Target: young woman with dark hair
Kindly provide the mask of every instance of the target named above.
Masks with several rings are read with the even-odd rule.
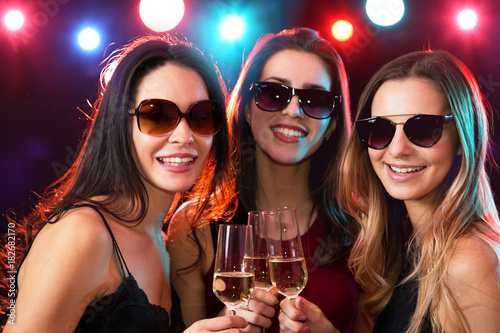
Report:
[[[190,43],[169,37],[149,36],[136,39],[113,54],[102,76],[101,87],[90,124],[74,163],[66,174],[49,188],[34,211],[16,229],[25,231],[24,245],[29,245],[18,269],[15,317],[8,316],[5,332],[178,332],[183,330],[179,301],[170,286],[169,256],[166,251],[162,229],[165,217],[182,195],[187,198],[191,195],[207,199],[195,207],[196,212],[216,217],[220,215],[214,208],[230,211],[234,197],[234,181],[230,178],[229,135],[225,112],[226,90],[216,66]],[[235,333],[248,324],[241,317],[233,316],[194,323],[187,331],[215,331],[234,328]],[[210,205],[211,200],[217,201],[218,206]]]

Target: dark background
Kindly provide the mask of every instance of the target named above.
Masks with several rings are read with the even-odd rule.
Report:
[[[11,209],[18,213],[25,212],[43,190],[60,176],[70,165],[82,134],[87,124],[85,113],[90,113],[88,102],[95,101],[99,75],[102,68],[101,62],[114,50],[134,37],[152,32],[142,24],[138,14],[139,0],[33,0],[33,1],[0,1],[0,15],[2,19],[8,9],[17,4],[28,13],[25,30],[15,33],[7,31],[2,24],[0,37],[0,215]],[[186,9],[183,20],[173,31],[186,37],[216,59],[231,90],[241,67],[243,54],[247,54],[261,34],[295,26],[305,26],[318,30],[337,47],[344,60],[350,79],[353,111],[355,110],[360,93],[370,77],[381,65],[404,53],[428,48],[448,50],[457,56],[472,70],[493,110],[491,121],[493,126],[499,123],[500,60],[500,0],[459,1],[455,0],[406,0],[403,20],[395,26],[383,28],[370,24],[365,11],[365,1],[355,0],[306,1],[302,0],[212,1],[184,0]],[[222,42],[216,27],[222,16],[233,12],[246,16],[247,30],[243,40],[236,43]],[[76,41],[78,32],[89,24],[101,30],[101,46],[95,51],[87,52],[80,49]],[[348,19],[353,23],[355,31],[351,40],[342,43],[333,39],[330,32],[332,23],[339,19]],[[463,31],[456,25],[456,17],[459,11],[466,8],[474,8],[479,16],[478,26],[472,31]],[[500,130],[496,129],[493,139],[492,161],[500,162]],[[500,194],[500,170],[490,167],[493,190]],[[5,220],[2,215],[0,232],[4,230]]]

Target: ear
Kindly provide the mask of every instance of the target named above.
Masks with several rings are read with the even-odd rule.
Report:
[[[328,127],[326,131],[325,132],[324,136],[325,140],[328,140],[331,135],[335,130],[336,129],[337,119],[332,117],[332,118]]]

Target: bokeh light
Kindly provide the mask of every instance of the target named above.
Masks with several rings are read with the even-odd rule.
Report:
[[[92,50],[96,48],[99,45],[100,39],[98,32],[93,29],[89,27],[80,32],[80,33],[78,37],[78,41],[81,47],[86,50]]]
[[[23,26],[24,22],[24,16],[20,11],[16,10],[12,10],[8,12],[7,13],[4,18],[4,22],[6,26],[8,29],[13,31],[18,30]]]
[[[461,28],[465,30],[469,30],[475,27],[477,23],[478,19],[476,13],[472,10],[468,9],[460,12],[457,19],[458,23]]]
[[[352,24],[345,20],[340,20],[335,22],[332,26],[332,36],[336,39],[340,41],[344,41],[350,39],[352,36],[353,32],[353,28]]]
[[[220,26],[220,32],[223,40],[234,41],[240,39],[243,35],[245,31],[245,24],[244,20],[241,16],[235,15],[230,15],[223,19]]]
[[[184,16],[185,6],[183,0],[141,0],[139,7],[139,13],[142,20],[147,27],[152,30],[158,32],[163,32],[168,31],[176,27],[180,22]]]
[[[402,18],[404,14],[405,8],[403,0],[367,0],[366,5],[366,11],[368,16],[373,23],[380,26],[390,26],[395,24],[399,22]]]

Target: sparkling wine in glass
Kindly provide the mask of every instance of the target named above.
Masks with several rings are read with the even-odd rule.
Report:
[[[235,309],[246,302],[247,306],[254,287],[253,261],[248,259],[253,257],[252,227],[247,225],[236,225],[219,225],[217,249],[215,263],[213,286],[213,291],[218,298],[227,306],[229,316],[236,313]]]
[[[271,210],[265,211],[264,216],[267,225],[268,235],[268,242],[270,269],[270,274],[272,283],[279,293],[290,299],[296,298],[306,285],[308,277],[305,259],[302,246],[297,216],[295,208],[287,207],[281,207]]]
[[[255,210],[248,213],[248,225],[251,225],[253,230],[253,250],[254,248],[253,264],[255,280],[255,288],[263,289],[269,291],[273,286],[270,278],[269,265],[269,257],[267,241],[267,230],[263,212],[264,211]]]

